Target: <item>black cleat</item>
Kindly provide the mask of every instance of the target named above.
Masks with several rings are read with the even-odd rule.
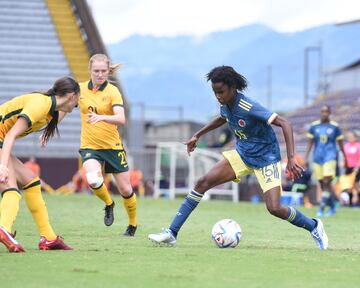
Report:
[[[137,226],[128,225],[127,229],[126,230],[123,234],[123,236],[131,237],[135,236],[135,231],[136,233]]]
[[[106,205],[104,209],[105,210],[104,223],[107,226],[111,226],[113,224],[114,220],[114,216],[113,211],[115,204],[114,200],[113,203],[110,205]]]

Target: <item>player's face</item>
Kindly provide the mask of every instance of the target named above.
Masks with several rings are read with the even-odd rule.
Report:
[[[222,82],[212,83],[212,88],[216,98],[221,105],[227,104],[233,100],[235,95],[235,90],[237,89],[233,88],[229,87],[229,86]]]
[[[330,117],[330,113],[331,115],[329,108],[325,106],[323,107],[322,108],[320,114],[321,120],[324,121],[328,121]]]
[[[68,113],[72,112],[72,110],[76,107],[77,107],[79,99],[80,93],[76,93],[72,92],[71,93],[67,93],[64,97],[66,97],[68,100],[66,105],[64,106],[63,111]]]
[[[348,142],[349,142],[353,143],[357,141],[357,139],[354,133],[350,132],[347,134],[347,138]]]
[[[108,78],[109,74],[109,69],[108,64],[104,61],[100,61],[94,60],[90,68],[91,79],[94,85],[99,86],[103,84]]]

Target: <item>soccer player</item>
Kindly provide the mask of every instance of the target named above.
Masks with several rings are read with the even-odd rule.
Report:
[[[10,252],[24,252],[24,248],[14,239],[15,235],[12,232],[12,227],[16,219],[18,212],[20,199],[22,194],[17,185],[17,182],[21,184],[27,206],[32,214],[34,220],[38,227],[41,237],[38,245],[40,250],[71,250],[72,248],[64,243],[63,239],[55,234],[49,222],[48,214],[46,206],[41,194],[41,185],[39,177],[23,164],[18,158],[11,154],[15,142],[17,138],[23,137],[44,127],[43,139],[46,143],[58,130],[57,126],[59,117],[59,111],[67,112],[71,112],[78,102],[80,89],[79,85],[74,79],[67,77],[57,79],[52,88],[45,93],[32,93],[23,95],[16,97],[0,106],[0,146],[1,150],[0,165],[0,188],[2,199],[0,207],[1,208],[0,225],[0,242],[4,244]]]
[[[105,212],[104,221],[105,225],[109,226],[113,224],[114,218],[113,210],[115,203],[111,197],[107,188],[104,184],[102,169],[104,166],[104,171],[113,175],[120,193],[123,198],[123,203],[128,215],[128,225],[123,236],[134,236],[137,228],[136,210],[137,204],[136,195],[133,191],[131,186],[126,155],[117,126],[125,125],[125,114],[122,97],[118,89],[108,81],[108,77],[114,72],[119,65],[110,66],[110,62],[107,56],[102,54],[94,54],[89,61],[89,67],[91,78],[89,81],[80,83],[81,95],[79,103],[81,112],[81,121],[82,121],[80,154],[82,158],[87,180],[94,194],[102,200],[105,204]]]
[[[330,208],[326,215],[327,217],[332,215],[336,212],[335,199],[335,193],[332,185],[332,181],[336,175],[336,171],[338,151],[336,143],[338,143],[340,149],[344,156],[345,169],[347,167],[347,163],[344,150],[343,140],[344,138],[338,125],[335,121],[331,121],[330,118],[331,110],[329,106],[325,105],[321,109],[320,116],[320,120],[314,121],[310,127],[307,135],[309,139],[307,147],[305,159],[308,161],[310,152],[314,145],[313,160],[313,168],[314,174],[320,185],[322,194],[319,211],[317,213],[318,217],[324,216],[324,209],[328,204]]]
[[[350,183],[353,185],[349,185],[353,188],[349,191],[351,196],[350,201],[351,205],[356,206],[358,201],[358,194],[360,190],[359,184],[360,178],[360,143],[357,139],[357,135],[354,131],[350,131],[347,135],[347,142],[344,146],[344,149],[346,156],[348,166],[345,172],[346,175],[354,175],[354,183]]]
[[[301,175],[302,169],[294,159],[294,145],[292,127],[288,121],[275,113],[269,111],[253,100],[241,93],[247,86],[247,80],[230,66],[221,66],[213,69],[207,74],[207,78],[211,83],[216,98],[220,104],[220,115],[194,134],[190,140],[185,143],[189,154],[193,152],[200,137],[206,133],[219,127],[227,122],[236,137],[236,149],[223,152],[224,159],[220,161],[204,176],[197,181],[193,190],[188,194],[175,216],[169,228],[158,234],[150,234],[149,239],[157,243],[165,243],[173,246],[177,240],[178,232],[190,214],[197,206],[206,191],[216,186],[229,181],[238,181],[240,177],[251,173],[255,174],[264,193],[264,198],[268,211],[273,215],[309,231],[320,249],[327,249],[328,239],[323,227],[321,220],[308,218],[299,211],[292,207],[285,207],[280,204],[281,186],[281,170],[279,145],[271,124],[281,127],[284,135],[287,149],[287,170],[295,179]]]

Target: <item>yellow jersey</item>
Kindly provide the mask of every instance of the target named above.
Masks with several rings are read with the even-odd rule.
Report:
[[[0,141],[3,141],[7,133],[14,125],[19,117],[23,117],[27,121],[28,125],[28,129],[22,134],[17,138],[23,137],[31,133],[39,130],[48,124],[51,120],[54,115],[56,106],[56,100],[55,96],[49,96],[39,93],[31,93],[16,97],[6,102],[0,106]]]
[[[87,114],[91,111],[100,115],[114,115],[113,110],[113,106],[118,106],[123,107],[123,100],[121,94],[117,88],[117,87],[106,81],[96,91],[91,80],[86,82],[80,83],[80,89],[81,93],[79,101],[79,105],[80,109],[82,126],[81,131],[81,149],[93,149],[97,150],[102,149],[108,149],[121,150],[123,147],[119,131],[117,125],[108,123],[101,121],[94,124],[87,123],[88,118]]]

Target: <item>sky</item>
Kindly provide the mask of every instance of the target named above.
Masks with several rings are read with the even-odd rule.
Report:
[[[179,35],[191,35],[195,37],[200,37],[212,32],[226,30],[254,23],[263,23],[280,32],[293,32],[328,23],[337,23],[360,19],[360,0],[354,0],[90,0],[87,0],[100,32],[106,44],[118,42],[134,34],[171,37]]]

